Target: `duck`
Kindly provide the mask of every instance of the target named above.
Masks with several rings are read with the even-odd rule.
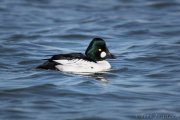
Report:
[[[39,69],[45,69],[56,70],[64,72],[79,73],[94,73],[107,71],[111,69],[111,65],[110,64],[106,59],[110,58],[111,59],[115,59],[115,56],[109,52],[109,49],[107,48],[105,40],[104,40],[101,38],[93,38],[86,50],[85,53],[86,54],[80,53],[76,53],[60,54],[54,55],[50,58],[49,59],[45,59],[46,61],[42,64],[37,67]]]

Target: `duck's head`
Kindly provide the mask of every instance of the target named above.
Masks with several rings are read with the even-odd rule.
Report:
[[[110,58],[114,59],[116,57],[110,53],[108,49],[104,40],[100,38],[94,38],[90,43],[87,49],[86,50],[85,55],[90,59],[94,61],[100,61],[104,60],[108,58]]]

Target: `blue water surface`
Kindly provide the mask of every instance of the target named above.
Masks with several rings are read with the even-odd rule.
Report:
[[[0,119],[3,120],[97,120],[180,120],[180,0],[0,0],[0,96]],[[91,75],[78,75],[49,70],[39,70],[34,68],[45,61],[43,60],[52,56],[50,55],[73,52],[84,52],[89,43],[94,37],[100,37],[106,40],[108,46],[111,52],[115,54],[117,58],[114,60],[109,60],[112,66],[112,70],[104,73],[98,73]]]

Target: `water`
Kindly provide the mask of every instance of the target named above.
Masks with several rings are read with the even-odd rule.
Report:
[[[52,120],[56,119],[65,120],[137,120],[142,119],[165,120],[176,120],[180,119],[180,26],[180,0],[96,0],[75,0],[77,1],[68,0],[0,0],[0,96],[0,119],[5,120]],[[91,39],[95,37],[101,37],[105,39],[111,52],[115,54],[117,59],[113,60],[109,60],[113,68],[110,72],[96,74],[87,76],[70,74],[48,70],[38,70],[34,68],[45,61],[41,60],[56,54],[74,52],[84,52]]]

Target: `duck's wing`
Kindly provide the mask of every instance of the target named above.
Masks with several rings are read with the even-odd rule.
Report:
[[[71,53],[67,54],[60,54],[52,56],[49,60],[48,58],[47,61],[41,65],[36,68],[47,69],[57,70],[56,66],[58,65],[69,64],[74,64],[72,63],[76,62],[77,59],[89,60],[84,54],[80,53]]]

